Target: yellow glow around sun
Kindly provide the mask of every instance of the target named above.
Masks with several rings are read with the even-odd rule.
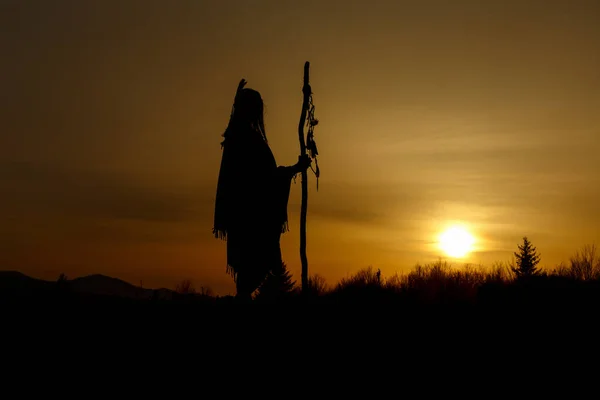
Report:
[[[473,250],[473,246],[475,242],[475,238],[464,228],[459,226],[452,226],[442,233],[439,238],[439,247],[449,256],[455,258],[462,258],[464,257]]]

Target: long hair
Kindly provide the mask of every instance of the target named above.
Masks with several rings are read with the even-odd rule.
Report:
[[[223,143],[227,140],[232,138],[235,139],[237,135],[245,134],[250,130],[259,133],[265,142],[267,142],[264,120],[264,104],[259,92],[252,89],[244,88],[237,93],[228,126],[223,135],[225,139]]]

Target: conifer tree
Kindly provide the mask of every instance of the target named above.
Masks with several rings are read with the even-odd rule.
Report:
[[[270,300],[275,300],[290,294],[294,289],[296,282],[292,280],[292,275],[288,270],[286,264],[282,263],[280,267],[276,268],[269,274],[264,282],[258,290],[256,297],[257,299]]]
[[[537,265],[540,261],[540,256],[537,252],[537,250],[525,236],[523,239],[523,244],[518,246],[519,252],[515,252],[514,254],[516,258],[515,265],[511,267],[512,271],[516,274],[517,278],[527,277],[539,275],[540,271],[537,267]]]

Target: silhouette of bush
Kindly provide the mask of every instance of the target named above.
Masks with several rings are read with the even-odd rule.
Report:
[[[476,270],[469,266],[465,266],[464,270],[454,269],[445,261],[440,260],[432,264],[423,266],[417,265],[406,277],[403,283],[406,290],[427,303],[461,299],[474,299],[478,288],[485,280],[486,276],[484,272]]]
[[[199,290],[196,293],[197,295],[207,297],[214,297],[214,293],[212,289],[209,287],[201,286]]]
[[[356,274],[351,276],[347,278],[342,278],[336,286],[335,290],[343,290],[347,288],[358,287],[356,288],[375,287],[381,287],[381,282],[376,273],[370,265],[369,267],[359,270]]]
[[[355,274],[340,280],[334,288],[329,293],[329,297],[334,299],[338,302],[349,302],[353,303],[360,302],[384,301],[384,299],[391,299],[395,293],[384,286],[378,273],[370,266],[360,270]]]
[[[505,285],[511,281],[509,269],[502,264],[495,264],[492,268],[476,267],[467,264],[461,268],[454,268],[446,261],[440,260],[434,263],[423,265],[417,264],[410,272],[403,274],[395,274],[385,279],[380,279],[371,267],[358,271],[355,275],[342,279],[336,286],[333,292],[338,296],[343,295],[346,299],[353,296],[366,297],[374,297],[401,300],[401,298],[418,303],[459,302],[473,302],[477,300],[478,292],[482,285],[488,284]]]
[[[571,270],[570,266],[564,265],[566,264],[562,262],[552,270],[550,272],[550,276],[556,277],[573,279],[574,277],[571,272]]]
[[[68,286],[68,280],[67,276],[63,273],[61,273],[58,278],[56,282],[57,287],[61,289],[66,289]]]
[[[326,295],[329,291],[329,287],[324,277],[318,274],[314,274],[308,278],[308,293],[313,296],[322,296]]]
[[[515,278],[510,267],[501,262],[495,262],[489,270],[485,274],[485,283],[490,284],[505,284],[510,282]]]
[[[56,286],[55,287],[58,294],[59,298],[63,298],[67,295],[71,293],[71,289],[69,281],[67,277],[64,273],[61,273],[58,278],[56,282]]]

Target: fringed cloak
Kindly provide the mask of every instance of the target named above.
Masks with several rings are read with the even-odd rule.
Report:
[[[294,171],[292,167],[278,167],[272,152],[268,145],[259,133],[248,129],[224,140],[216,196],[213,233],[216,237],[227,241],[227,271],[237,280],[239,274],[243,274],[248,281],[255,281],[255,287],[277,263],[281,264],[281,255],[279,243],[281,233],[287,231],[288,225],[287,205]]]

